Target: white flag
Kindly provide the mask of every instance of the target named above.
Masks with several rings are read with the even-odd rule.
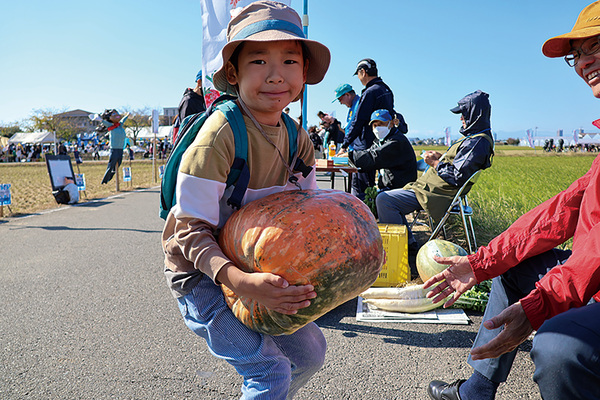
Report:
[[[202,12],[203,38],[202,47],[202,53],[203,89],[206,106],[208,107],[220,94],[214,87],[213,82],[213,77],[216,71],[220,69],[222,64],[221,51],[227,42],[227,26],[231,18],[235,15],[244,7],[252,3],[255,0],[200,0]],[[277,0],[289,6],[291,0]]]

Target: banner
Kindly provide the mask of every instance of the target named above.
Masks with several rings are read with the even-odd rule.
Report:
[[[11,184],[0,184],[0,206],[7,205],[11,205],[11,194],[10,187],[11,189]]]
[[[532,130],[530,129],[529,129],[525,132],[527,132],[527,136],[528,142],[530,147],[535,149],[535,147],[532,134]]]
[[[445,145],[448,147],[452,146],[451,145],[451,139],[450,137],[451,129],[450,127],[446,127],[445,130]]]
[[[575,145],[579,144],[579,133],[582,131],[579,129],[575,129],[573,132],[573,138]]]
[[[231,18],[238,13],[241,9],[255,0],[200,0],[202,12],[203,40],[202,43],[202,66],[203,78],[202,83],[205,102],[208,108],[212,103],[221,93],[214,88],[213,81],[213,77],[216,72],[222,65],[221,51],[227,42],[227,25]],[[289,6],[291,0],[277,0]]]
[[[131,172],[131,168],[129,167],[123,167],[123,181],[126,182],[131,182],[132,178]]]
[[[78,191],[85,191],[86,189],[86,183],[84,174],[75,174],[75,183],[78,188]]]

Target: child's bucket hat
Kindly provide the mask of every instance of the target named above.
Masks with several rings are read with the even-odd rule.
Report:
[[[551,38],[546,41],[542,48],[542,53],[548,57],[561,57],[567,55],[571,49],[571,40],[582,39],[600,35],[600,1],[597,1],[584,8],[579,15],[577,20],[571,31],[568,33]]]
[[[236,93],[235,88],[228,83],[225,71],[225,66],[238,45],[245,41],[266,41],[295,40],[302,41],[310,53],[306,55],[309,60],[306,83],[311,84],[319,83],[324,77],[330,62],[330,53],[328,48],[322,44],[305,38],[300,18],[294,9],[282,3],[262,0],[254,2],[242,9],[240,13],[229,21],[227,32],[227,42],[222,51],[223,66],[214,74],[213,83],[216,89],[228,93]]]

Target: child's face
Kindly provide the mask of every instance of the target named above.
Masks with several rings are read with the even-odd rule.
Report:
[[[300,94],[306,79],[307,66],[304,62],[301,44],[297,41],[245,42],[238,56],[238,65],[237,72],[231,63],[227,64],[227,77],[230,84],[238,86],[239,95],[259,122],[269,125],[276,125],[279,120],[282,110]]]
[[[120,121],[121,117],[119,113],[115,112],[113,112],[110,116],[109,118],[112,123],[118,123]]]

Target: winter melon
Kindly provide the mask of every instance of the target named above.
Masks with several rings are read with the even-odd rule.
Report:
[[[416,259],[416,264],[419,275],[423,282],[446,269],[448,265],[440,264],[433,260],[434,256],[442,257],[461,256],[466,256],[467,252],[461,247],[451,242],[439,239],[435,239],[425,243],[418,251]]]

